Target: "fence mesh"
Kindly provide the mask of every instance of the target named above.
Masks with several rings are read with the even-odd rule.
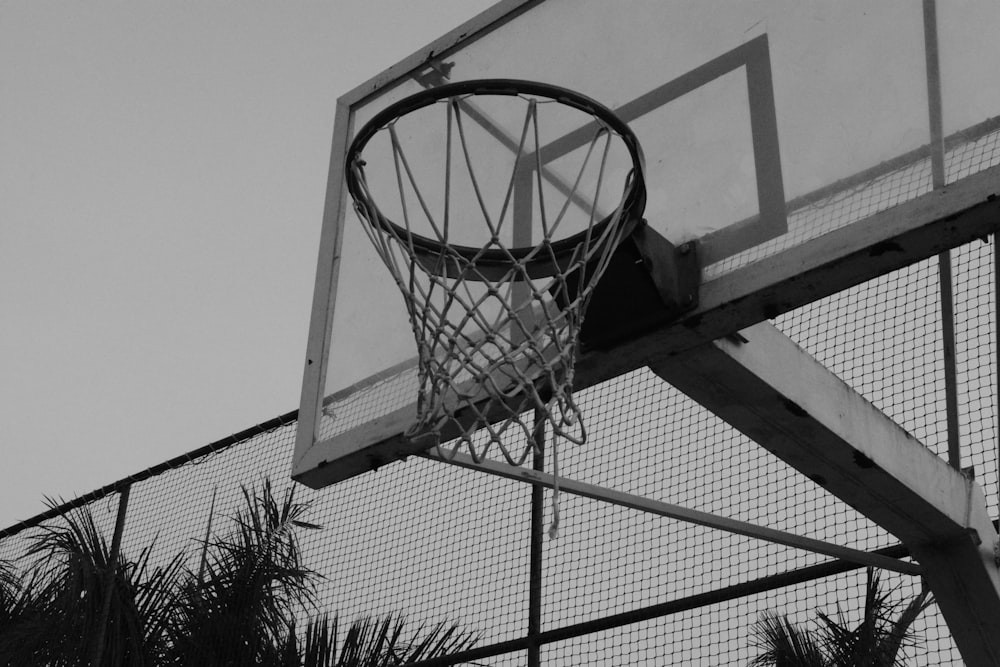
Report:
[[[288,476],[296,423],[290,417],[118,484],[61,515],[16,526],[0,533],[0,561],[24,582],[39,561],[25,555],[45,532],[88,509],[109,543],[114,530],[120,490],[130,484],[121,550],[127,560],[150,548],[150,562],[164,566],[179,553],[193,571],[205,540],[235,529],[234,519],[245,504],[240,487],[256,489],[269,479],[278,498],[291,489],[310,506],[304,518],[322,528],[299,530],[303,564],[317,573],[314,604],[295,611],[299,624],[327,613],[345,619],[396,614],[415,628],[444,621],[476,634],[479,648],[507,642],[477,664],[527,665],[526,637],[530,607],[531,486],[416,457],[316,492],[293,484]],[[719,665],[746,664],[760,652],[753,628],[763,612],[772,611],[815,629],[818,611],[858,623],[865,599],[866,569],[830,564],[826,557],[563,493],[561,537],[544,541],[541,599],[541,664]],[[565,477],[864,550],[894,546],[896,539],[643,368],[577,394],[590,431],[586,446],[562,445],[559,465]],[[947,454],[938,264],[933,257],[778,317],[775,325],[939,456]],[[962,465],[971,466],[984,489],[991,518],[998,515],[996,312],[994,242],[975,242],[953,250]],[[805,225],[841,226],[926,191],[926,161],[919,157],[839,193],[812,198],[791,216]],[[962,664],[943,617],[933,605],[912,626],[918,641],[904,650],[909,665]],[[956,179],[998,163],[997,132],[992,127],[949,148],[950,174]],[[396,402],[406,399],[390,382],[332,399],[327,408],[351,420],[352,409],[380,391]],[[920,578],[885,572],[881,579],[893,602],[903,604],[920,592]]]

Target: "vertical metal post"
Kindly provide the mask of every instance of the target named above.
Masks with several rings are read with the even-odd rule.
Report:
[[[937,189],[945,185],[943,123],[939,51],[937,33],[936,4],[935,0],[923,0],[923,21],[925,44],[925,62],[926,70],[930,139],[930,151],[933,187]]]
[[[527,247],[533,244],[534,166],[532,162],[519,158],[515,166],[512,217],[512,243],[514,247]],[[511,327],[510,338],[516,344],[520,344],[524,337],[522,331],[532,331],[535,323],[535,316],[532,306],[531,285],[526,282],[515,281],[512,285],[511,295],[512,301],[511,305],[521,322],[521,327]]]
[[[941,308],[942,347],[945,378],[945,391],[949,465],[957,470],[961,470],[961,463],[957,384],[957,354],[956,350],[951,258],[947,250],[938,256],[939,281]],[[932,183],[934,190],[945,187],[945,176],[942,102],[935,0],[923,0],[923,15],[930,137],[930,155],[932,171]]]
[[[130,484],[123,487],[119,492],[119,502],[112,544],[109,556],[108,571],[108,579],[106,583],[102,603],[102,607],[94,643],[93,654],[90,663],[93,667],[98,667],[102,659],[107,626],[110,616],[111,602],[117,577],[118,559],[131,485]]]
[[[544,506],[544,487],[532,484],[530,533],[529,596],[527,637],[528,641],[528,667],[540,667],[540,644],[538,640],[541,630],[543,552],[544,544],[543,510]],[[537,471],[544,471],[545,417],[542,409],[536,408],[534,416],[534,429],[533,434],[535,449],[532,468]]]
[[[951,281],[952,275],[950,252],[944,252],[939,257],[939,276],[940,290],[943,358],[945,378],[946,414],[947,422],[948,454],[949,464],[957,470],[961,470],[961,460],[957,384],[957,358],[952,287]]]
[[[996,419],[1000,420],[1000,333],[1000,285],[1000,234],[995,233],[993,237],[994,257],[994,283],[993,287],[994,293],[994,356],[996,401],[994,415]],[[1000,439],[996,442],[997,452],[997,494],[998,505],[1000,505]]]
[[[199,567],[197,581],[199,585],[204,581],[204,574],[208,564],[208,546],[212,537],[212,525],[214,517],[214,513],[217,491],[217,486],[213,490],[212,500],[210,506],[209,518],[207,523],[205,535]]]
[[[528,616],[527,623],[527,667],[540,667],[540,643],[538,639],[541,632],[542,585],[544,518],[544,488],[532,484],[530,518],[529,574]],[[528,247],[533,243],[534,164],[520,158],[515,166],[512,220],[512,242],[515,247]],[[525,282],[515,282],[512,286],[512,307],[516,309],[523,326],[511,330],[511,339],[519,344],[523,338],[521,331],[533,331],[534,313],[531,304],[531,286]],[[544,472],[545,413],[539,407],[534,410],[534,419],[532,435],[534,452],[533,457],[533,469]]]

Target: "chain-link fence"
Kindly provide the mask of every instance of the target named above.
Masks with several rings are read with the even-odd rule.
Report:
[[[111,546],[121,508],[120,551],[125,563],[135,563],[146,549],[149,569],[174,562],[200,582],[212,565],[205,548],[238,533],[248,505],[241,487],[258,494],[269,479],[275,499],[292,490],[309,508],[298,518],[321,528],[295,527],[302,566],[312,572],[313,601],[286,610],[299,632],[310,619],[336,615],[345,622],[365,617],[405,619],[409,633],[441,623],[475,635],[475,650],[458,658],[493,665],[544,664],[745,665],[765,650],[759,631],[762,615],[773,611],[815,634],[821,612],[852,628],[864,613],[869,575],[864,567],[792,548],[664,518],[567,493],[560,494],[561,534],[532,551],[532,486],[415,456],[317,492],[293,484],[288,475],[295,434],[295,414],[289,414],[100,490],[0,533],[0,561],[16,581],[28,582],[51,552],[28,553],[50,531],[86,511]],[[587,445],[560,447],[560,474],[604,487],[863,550],[906,557],[906,550],[889,534],[647,370],[638,370],[578,393],[590,432]],[[935,453],[948,454],[937,263],[931,258],[778,317],[775,325]],[[995,242],[972,242],[953,251],[962,465],[971,468],[986,493],[990,517],[998,516],[996,293]],[[791,214],[790,225],[840,227],[928,190],[925,152],[867,175],[865,180],[802,200]],[[902,649],[908,663],[922,666],[962,663],[942,615],[932,603],[911,626],[914,641]],[[950,142],[949,163],[953,179],[993,166],[1000,160],[995,122]],[[896,615],[922,591],[920,578],[884,571],[880,585]],[[545,491],[543,523],[550,521],[552,493]],[[313,664],[298,656],[285,664]]]

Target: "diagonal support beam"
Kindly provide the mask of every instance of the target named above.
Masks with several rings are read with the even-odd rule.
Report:
[[[1000,665],[1000,578],[994,553],[998,535],[987,514],[983,492],[977,484],[949,466],[769,323],[762,323],[741,331],[740,342],[723,338],[650,366],[655,373],[903,541],[921,565],[966,663],[972,665]]]

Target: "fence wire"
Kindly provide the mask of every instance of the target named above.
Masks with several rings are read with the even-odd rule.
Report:
[[[493,653],[476,664],[528,665],[527,620],[532,594],[541,598],[540,664],[742,665],[761,653],[754,627],[765,612],[780,613],[806,628],[817,629],[819,612],[857,624],[864,606],[867,570],[791,548],[729,534],[563,493],[561,536],[544,542],[542,585],[536,592],[529,585],[531,486],[416,457],[316,492],[294,484],[288,476],[295,435],[294,415],[287,416],[192,453],[0,533],[0,562],[23,582],[41,565],[38,557],[25,556],[42,535],[87,511],[110,544],[122,487],[131,487],[120,552],[127,563],[148,549],[151,564],[164,566],[179,556],[189,571],[199,572],[203,544],[238,529],[236,518],[246,503],[241,488],[259,490],[268,479],[277,498],[290,491],[309,506],[302,519],[321,528],[298,530],[302,564],[316,573],[313,602],[289,612],[300,628],[309,620],[333,614],[344,620],[394,615],[414,630],[444,622],[476,635],[475,645]],[[644,368],[578,393],[590,432],[587,445],[560,448],[561,474],[590,483],[863,550],[893,547],[893,537]],[[947,452],[937,264],[931,258],[778,317],[775,325],[940,457]],[[994,240],[972,243],[953,251],[959,374],[961,455],[985,490],[990,517],[998,516],[996,313]],[[810,237],[847,224],[926,191],[926,158],[918,156],[840,191],[808,198],[791,217]],[[962,664],[943,617],[933,605],[912,625],[917,642],[904,650],[908,665]],[[351,407],[373,414],[407,398],[387,379],[328,400],[323,433],[334,433],[333,414],[351,423],[363,420]],[[956,179],[997,164],[998,157],[995,123],[949,144],[949,173]],[[892,602],[902,605],[920,592],[920,579],[886,572],[881,581]],[[551,518],[551,492],[546,492],[546,524]]]

